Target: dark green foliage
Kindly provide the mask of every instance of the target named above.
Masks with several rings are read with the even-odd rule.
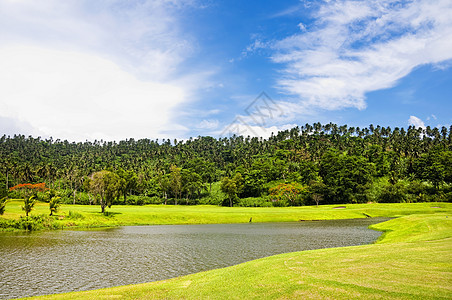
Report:
[[[0,199],[7,196],[7,192],[8,190],[6,186],[6,180],[5,176],[1,173],[1,168],[0,170]]]
[[[238,136],[227,138],[200,137],[172,144],[170,140],[131,139],[118,142],[99,141],[80,143],[71,143],[66,141],[28,137],[20,135],[0,137],[0,198],[5,197],[9,187],[19,184],[45,182],[47,187],[59,192],[62,203],[91,204],[100,199],[91,192],[89,179],[96,171],[107,170],[119,177],[119,192],[114,195],[108,205],[130,203],[148,203],[147,198],[127,201],[129,197],[158,197],[162,203],[202,203],[219,204],[219,194],[212,195],[212,184],[220,181],[225,177],[232,178],[237,172],[243,176],[243,187],[231,201],[239,203],[237,199],[251,197],[257,198],[266,196],[269,188],[276,182],[295,182],[308,186],[316,182],[325,183],[325,189],[313,192],[318,186],[306,195],[306,204],[378,201],[380,196],[386,201],[424,201],[448,199],[452,182],[452,134],[449,128],[389,128],[371,125],[367,128],[361,128],[315,123],[278,132],[267,139]],[[368,188],[381,179],[395,186],[384,186],[385,194],[369,196]],[[410,192],[411,187],[405,182],[415,182],[433,187],[434,191]],[[39,201],[49,201],[51,197],[38,195]],[[9,192],[9,198],[16,198],[20,196],[17,192]],[[403,188],[396,185],[400,180],[404,182]],[[401,198],[400,191],[407,194]]]
[[[127,195],[131,194],[131,193],[136,189],[138,181],[138,177],[136,173],[132,170],[128,170],[126,171],[121,168],[119,168],[116,172],[117,174],[120,178],[120,190],[123,195],[124,199],[124,203],[126,203],[127,199]]]
[[[372,180],[372,177],[375,173],[375,168],[373,164],[369,162],[362,156],[348,155],[335,150],[329,150],[322,158],[320,166],[320,173],[327,188],[327,192],[324,196],[328,203],[359,203],[368,202],[364,195]]]
[[[7,197],[4,197],[0,199],[0,215],[3,215],[5,211],[7,200],[8,200]]]
[[[273,203],[266,198],[261,198],[263,197],[255,198],[252,197],[248,198],[242,198],[237,201],[236,206],[243,207],[272,207],[273,205]]]
[[[181,197],[183,185],[182,184],[182,179],[181,168],[179,168],[175,165],[172,165],[170,168],[171,173],[169,179],[169,186],[170,190],[175,197],[175,203],[177,206],[177,202]]]
[[[413,166],[415,176],[420,179],[425,180],[430,180],[438,190],[440,183],[444,181],[446,176],[446,170],[447,166],[444,165],[443,160],[444,153],[438,148],[432,148],[428,153],[422,154],[420,158],[414,161]]]
[[[126,204],[129,205],[139,205],[158,204],[162,204],[163,199],[159,197],[151,197],[140,195],[132,195],[127,198],[127,200]]]
[[[316,180],[318,181],[311,181],[309,184],[306,195],[308,201],[310,201],[310,204],[314,204],[317,206],[322,202],[323,202],[325,197],[328,195],[328,187],[320,180]]]
[[[224,207],[225,206],[227,205],[231,207],[238,201],[238,197],[237,195],[242,191],[244,187],[243,182],[243,178],[241,174],[240,173],[236,173],[233,178],[225,177],[223,178],[221,182],[221,191],[227,195],[227,197],[223,203]]]
[[[378,202],[385,203],[401,203],[406,202],[407,196],[406,188],[402,182],[400,182],[393,184],[389,184],[384,187],[384,189],[380,195],[379,194]]]

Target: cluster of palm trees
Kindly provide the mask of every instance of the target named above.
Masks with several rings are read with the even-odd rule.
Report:
[[[179,168],[193,179],[192,184],[185,189],[185,194],[194,197],[201,189],[200,185],[209,185],[226,177],[231,177],[240,171],[249,186],[260,184],[273,180],[286,180],[295,173],[299,173],[302,179],[309,168],[318,173],[323,156],[332,148],[349,155],[362,157],[377,168],[374,176],[391,176],[397,180],[403,178],[422,178],[416,173],[415,162],[435,149],[442,151],[452,151],[452,128],[418,128],[411,126],[406,129],[385,127],[371,125],[365,128],[351,127],[344,125],[313,123],[274,133],[267,139],[254,137],[234,136],[226,138],[199,137],[181,141],[140,139],[136,140],[132,139],[116,142],[101,141],[72,143],[65,140],[42,139],[38,137],[26,137],[22,135],[0,137],[0,190],[6,190],[14,184],[44,182],[52,189],[69,190],[74,194],[74,202],[76,193],[85,189],[83,183],[86,177],[97,171],[108,169],[114,171],[121,169],[136,175],[136,183],[125,194],[169,195],[175,197],[173,190],[164,186],[172,183],[164,178],[170,176],[172,166]],[[268,172],[276,174],[271,176],[257,175],[257,171],[263,173]],[[305,184],[309,184],[308,180],[299,179]],[[267,167],[255,167],[266,163]]]

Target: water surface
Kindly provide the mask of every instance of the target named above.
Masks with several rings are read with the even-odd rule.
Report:
[[[314,249],[367,244],[376,240],[382,233],[367,229],[370,224],[382,222],[385,218],[319,221],[285,223],[259,223],[237,224],[191,225],[130,226],[94,231],[57,231],[28,233],[0,233],[0,299],[11,298],[85,290],[155,281],[237,264],[255,259],[282,253]]]

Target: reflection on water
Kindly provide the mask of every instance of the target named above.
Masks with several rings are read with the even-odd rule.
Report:
[[[85,290],[160,280],[212,269],[224,267],[263,257],[277,254],[304,250],[365,244],[370,243],[377,239],[380,233],[366,228],[371,224],[381,222],[386,219],[370,219],[318,221],[291,223],[260,223],[238,224],[134,226],[92,231],[57,231],[29,233],[0,233],[0,298],[10,298]]]

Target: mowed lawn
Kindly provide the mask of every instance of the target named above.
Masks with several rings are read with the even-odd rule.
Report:
[[[353,298],[368,299],[452,299],[452,216],[449,204],[386,204],[346,205],[346,209],[335,209],[331,206],[302,208],[292,216],[297,218],[317,209],[312,219],[318,218],[322,210],[329,218],[331,210],[333,215],[341,216],[364,213],[374,216],[404,216],[371,227],[385,232],[376,244],[350,247],[315,250],[284,254],[261,259],[222,269],[213,270],[163,281],[82,292],[36,297],[35,299],[230,299],[349,299]],[[418,210],[438,209],[440,205],[442,212],[429,211],[418,214]],[[248,215],[254,210],[237,208]],[[261,216],[256,209],[256,216]]]
[[[94,227],[128,225],[190,224],[235,223],[256,222],[294,222],[306,220],[344,219],[372,217],[396,217],[414,214],[428,214],[452,211],[452,203],[418,203],[404,204],[364,204],[330,205],[294,207],[275,207],[261,208],[206,206],[166,205],[154,205],[138,206],[118,205],[107,208],[108,216],[101,214],[99,205],[62,205],[57,213],[55,218],[62,228],[74,227]],[[22,201],[12,200],[7,203],[5,214],[0,218],[11,219],[18,219],[25,214],[21,209]],[[48,203],[38,202],[30,215],[50,214]]]

